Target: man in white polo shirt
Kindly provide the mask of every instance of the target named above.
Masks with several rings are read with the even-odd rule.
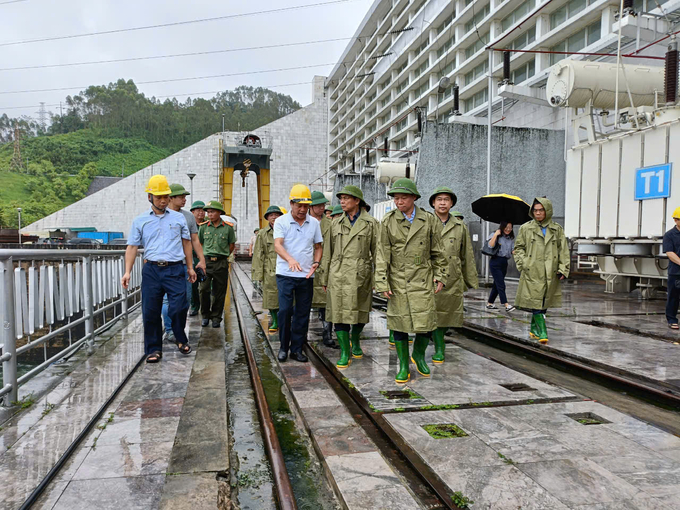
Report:
[[[280,348],[277,359],[282,362],[287,359],[289,350],[291,359],[305,363],[308,359],[301,350],[307,338],[308,327],[313,293],[313,281],[314,273],[319,266],[322,255],[322,236],[319,221],[308,215],[309,204],[312,202],[309,187],[297,183],[290,191],[290,212],[278,217],[274,224],[274,242],[277,255],[276,276],[279,300],[279,330]]]

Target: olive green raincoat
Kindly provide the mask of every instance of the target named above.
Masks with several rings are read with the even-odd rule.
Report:
[[[314,274],[314,282],[313,289],[312,308],[326,308],[327,298],[326,293],[323,289],[321,283],[323,270],[320,264]],[[320,227],[323,240],[322,245],[323,250],[325,251],[327,246],[327,240],[329,236],[332,221],[324,216],[320,221]]]
[[[268,225],[266,228],[260,229],[257,235],[253,250],[251,276],[253,281],[258,281],[262,282],[263,299],[263,308],[269,310],[276,310],[279,308],[278,297],[278,292],[276,280],[276,264],[277,256],[274,247],[273,228]]]
[[[534,220],[521,226],[515,242],[514,253],[514,259],[521,276],[515,300],[515,306],[522,309],[543,310],[549,308],[561,306],[561,288],[558,272],[568,278],[570,269],[570,254],[567,240],[560,225],[552,221],[553,210],[551,201],[545,198],[535,198],[546,209],[546,218],[541,224]],[[546,228],[545,237],[542,231],[542,227]]]
[[[437,327],[462,327],[464,318],[463,295],[466,290],[478,287],[478,274],[468,230],[463,221],[451,215],[445,226],[437,217],[436,221],[440,228],[444,250],[448,263],[447,277],[448,281],[444,289],[435,296],[437,315]]]
[[[377,236],[379,223],[365,211],[361,211],[353,226],[345,213],[332,223],[328,239],[325,244],[322,262],[323,269],[321,283],[327,286],[327,304],[326,321],[338,324],[365,324],[369,322],[369,316],[372,306],[372,280],[376,250]]]
[[[430,213],[416,206],[416,213],[412,225],[399,210],[395,209],[387,213],[380,224],[378,242],[375,278],[375,289],[379,292],[391,291],[393,294],[388,301],[387,316],[387,329],[400,332],[427,333],[437,328],[437,315],[435,307],[434,278],[447,284],[448,278],[446,272],[447,263],[444,252],[439,228],[436,224],[438,220]]]

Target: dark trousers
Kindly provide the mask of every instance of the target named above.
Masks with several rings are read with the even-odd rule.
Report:
[[[200,283],[199,289],[201,308],[201,315],[203,319],[221,320],[224,312],[224,306],[227,290],[229,271],[229,265],[227,257],[220,258],[216,261],[210,260],[210,257],[206,257],[206,280]]]
[[[488,302],[493,304],[497,296],[500,296],[500,300],[502,304],[508,303],[505,291],[506,287],[505,282],[505,277],[507,273],[508,261],[505,257],[491,257],[489,263],[489,268],[494,281],[488,300]]]
[[[191,302],[190,306],[192,311],[199,311],[200,307],[199,282],[197,281],[192,284],[191,298]]]
[[[408,341],[409,339],[409,334],[406,332],[393,331],[393,336],[395,341]],[[433,332],[429,332],[427,333],[417,333],[417,336],[423,336],[431,339],[432,333]]]
[[[172,329],[177,343],[188,344],[188,340],[184,331],[186,321],[188,305],[186,287],[186,270],[183,264],[161,267],[146,262],[143,267],[142,274],[142,307],[144,330],[145,355],[162,351],[162,339],[163,329],[161,317],[161,312],[164,294],[167,294],[168,302],[168,315],[172,323]]]
[[[279,324],[279,337],[282,350],[293,353],[301,353],[303,344],[307,340],[307,336],[313,293],[313,279],[276,275],[279,301],[279,310],[278,314]]]
[[[677,324],[678,322],[677,314],[680,303],[680,275],[669,275],[667,282],[667,293],[666,316],[668,324]]]

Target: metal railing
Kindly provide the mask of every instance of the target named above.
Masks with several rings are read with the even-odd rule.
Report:
[[[95,337],[110,326],[112,321],[124,317],[141,303],[142,255],[141,250],[132,273],[129,289],[123,289],[120,281],[124,271],[124,250],[58,250],[15,249],[0,251],[0,358],[3,370],[3,386],[0,393],[4,406],[18,400],[18,387],[51,364],[72,353],[85,343],[92,349]],[[18,377],[18,356],[40,346],[43,346],[43,361]],[[49,356],[47,346],[50,341],[57,344],[57,353]]]

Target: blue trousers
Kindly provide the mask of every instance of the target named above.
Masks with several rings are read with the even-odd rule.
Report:
[[[678,320],[677,315],[680,302],[680,276],[674,275],[668,275],[667,286],[667,293],[666,316],[668,324],[677,324]]]
[[[492,275],[494,282],[488,299],[488,303],[494,303],[497,296],[500,296],[500,300],[502,304],[508,303],[505,291],[506,287],[504,279],[507,273],[508,263],[508,259],[504,257],[491,257],[489,263],[489,269]]]
[[[163,328],[161,318],[161,312],[164,294],[168,295],[168,315],[172,323],[176,342],[186,344],[188,340],[184,331],[188,307],[186,288],[186,270],[183,264],[161,267],[147,263],[143,265],[142,276],[142,307],[144,330],[145,355],[162,351],[162,338]]]
[[[307,339],[313,293],[313,279],[276,275],[279,301],[279,313],[278,311],[280,349],[292,353],[301,353],[303,344]]]
[[[172,322],[169,316],[168,311],[169,307],[169,303],[167,293],[163,298],[162,314],[165,331],[167,333],[172,332]],[[188,280],[186,281],[187,287],[187,300],[190,301],[192,294],[192,284]]]

